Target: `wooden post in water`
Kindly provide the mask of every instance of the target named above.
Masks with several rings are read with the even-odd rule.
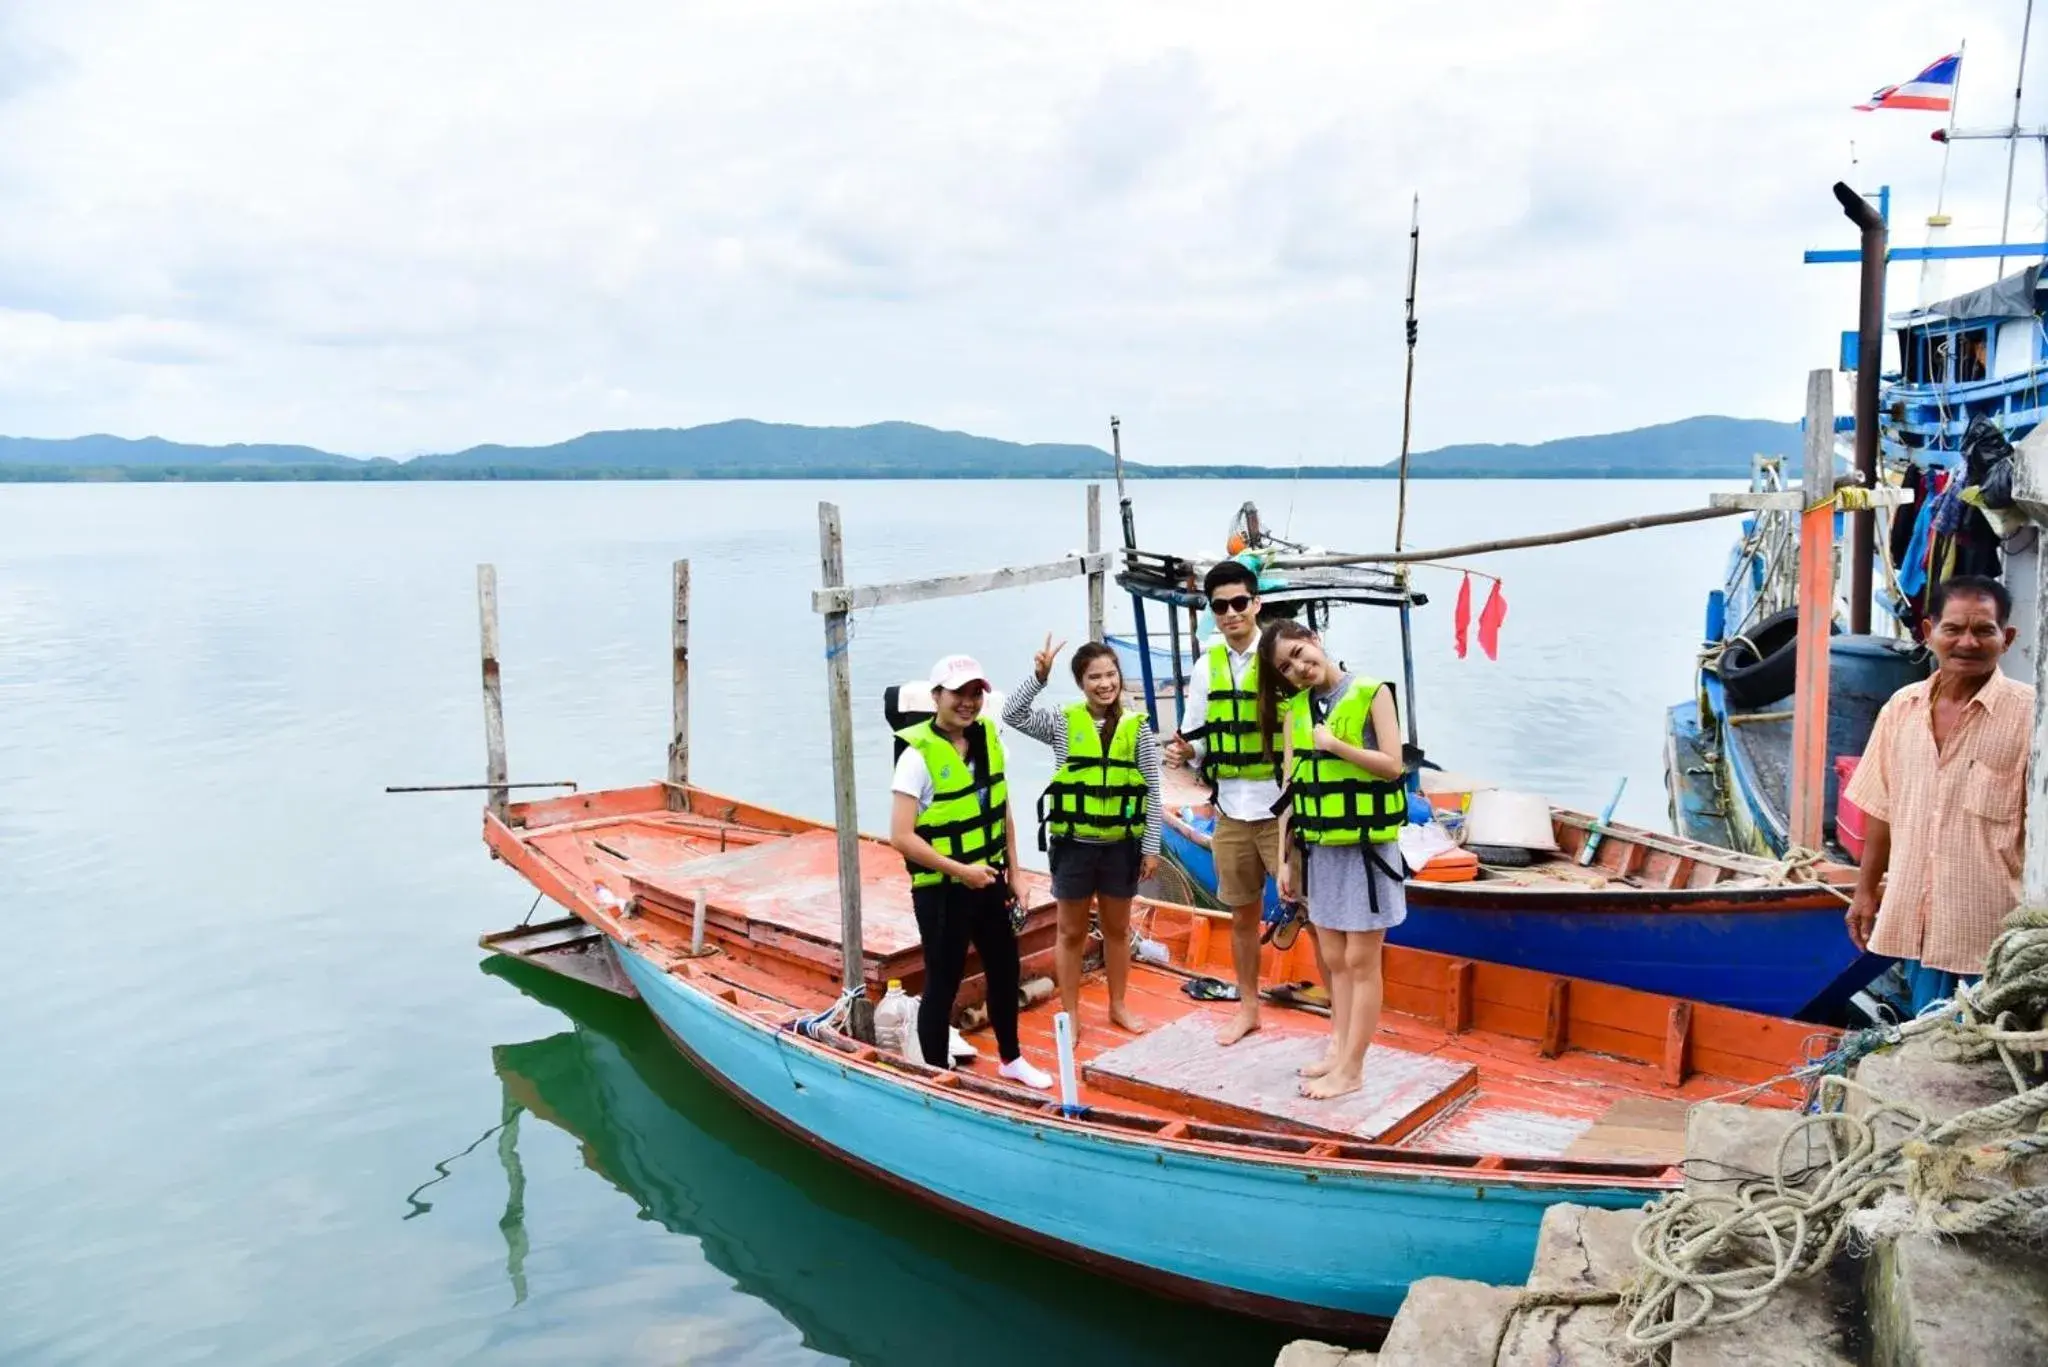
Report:
[[[687,558],[673,563],[672,680],[672,737],[668,752],[667,778],[670,783],[681,785],[689,782],[689,707],[688,682],[690,563]]]
[[[855,994],[849,1024],[850,1032],[861,1041],[874,1042],[873,1007],[865,991],[859,843],[847,610],[840,608],[823,612],[830,715],[839,883],[842,911],[842,990]],[[821,583],[828,590],[845,584],[840,513],[835,504],[820,502]]]
[[[487,810],[501,820],[505,817],[508,803],[508,775],[501,691],[496,571],[493,564],[479,564],[477,572],[481,649],[481,668],[487,759]]]
[[[1824,840],[1830,641],[1834,610],[1834,444],[1831,371],[1810,371],[1805,416],[1804,464],[1799,527],[1799,600],[1790,789],[1790,839],[1793,846],[1820,851]]]
[[[1088,572],[1087,583],[1089,638],[1092,642],[1102,642],[1105,638],[1105,571],[1098,569]],[[1100,552],[1102,548],[1101,507],[1101,489],[1098,483],[1090,483],[1087,487],[1086,517],[1087,521],[1087,535],[1086,548],[1090,554]]]

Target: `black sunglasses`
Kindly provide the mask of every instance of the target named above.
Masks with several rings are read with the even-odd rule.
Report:
[[[1253,600],[1252,596],[1243,595],[1229,598],[1211,598],[1208,603],[1212,613],[1219,615],[1226,613],[1241,613],[1248,610]]]

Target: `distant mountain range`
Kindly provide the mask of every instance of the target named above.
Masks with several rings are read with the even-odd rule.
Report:
[[[553,445],[532,447],[483,446],[403,460],[353,458],[302,446],[244,444],[205,446],[98,435],[68,439],[0,438],[0,482],[285,480],[644,479],[1052,478],[1104,477],[1112,473],[1111,455],[1096,446],[1012,443],[898,421],[851,428],[821,428],[740,420],[690,428],[594,432]],[[1412,455],[1410,475],[1423,478],[1747,478],[1753,454],[1795,454],[1799,441],[1798,423],[1702,416],[1625,432],[1555,440],[1533,445],[1462,445]],[[1127,473],[1144,478],[1288,477],[1369,479],[1394,477],[1396,461],[1376,465],[1296,467],[1261,463],[1166,465],[1126,462]]]

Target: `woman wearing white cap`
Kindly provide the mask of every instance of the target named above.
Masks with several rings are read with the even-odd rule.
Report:
[[[925,974],[917,1026],[922,1057],[941,1066],[949,1062],[949,1028],[969,946],[979,951],[985,977],[989,1018],[997,1039],[1001,1076],[1041,1090],[1052,1086],[1052,1077],[1023,1058],[1018,1039],[1019,955],[1008,907],[1024,895],[1008,796],[1003,750],[995,724],[980,715],[992,685],[974,658],[955,654],[941,659],[931,671],[934,717],[896,733],[905,745],[894,772],[891,843],[905,858],[912,876],[912,901],[921,937]]]

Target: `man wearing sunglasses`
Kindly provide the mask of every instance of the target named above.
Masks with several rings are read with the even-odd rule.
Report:
[[[1172,763],[1195,763],[1214,789],[1217,815],[1212,844],[1219,899],[1231,909],[1233,956],[1240,1002],[1238,1013],[1218,1035],[1219,1044],[1232,1045],[1259,1027],[1258,986],[1260,916],[1266,878],[1280,869],[1279,822],[1274,812],[1279,796],[1274,740],[1260,730],[1256,654],[1261,637],[1257,573],[1237,560],[1226,560],[1212,567],[1203,581],[1209,605],[1223,639],[1210,647],[1184,693],[1178,731],[1165,745]]]

